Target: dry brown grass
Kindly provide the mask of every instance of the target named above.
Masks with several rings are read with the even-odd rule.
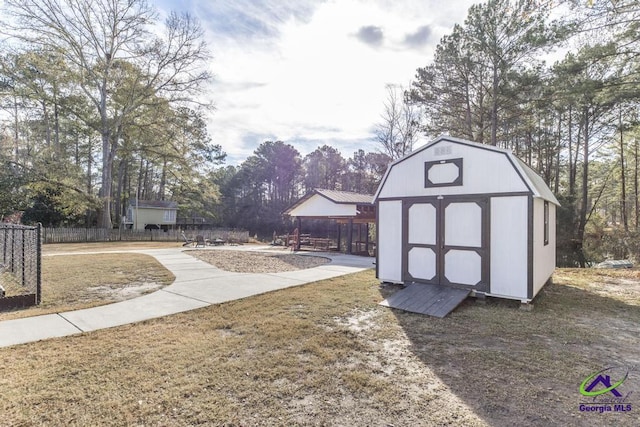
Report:
[[[173,282],[175,277],[151,256],[132,253],[110,253],[106,254],[89,254],[44,256],[42,260],[42,301],[39,306],[7,312],[0,312],[0,320],[4,320],[66,311],[106,304],[133,297],[156,290]]]
[[[516,303],[494,300],[484,305],[466,302],[444,320],[390,310],[376,304],[396,287],[379,287],[371,270],[361,273],[276,292],[138,324],[0,350],[0,397],[0,425],[159,425],[166,426],[211,425],[243,426],[254,425],[398,425],[505,425],[636,425],[637,417],[631,413],[580,414],[578,386],[587,375],[614,362],[640,361],[639,329],[640,308],[635,298],[602,296],[560,275],[557,283],[544,289],[533,312],[519,311]],[[640,387],[638,375],[632,374],[624,387]]]
[[[96,252],[117,251],[142,249],[158,249],[182,247],[182,243],[170,242],[127,242],[118,241],[114,242],[101,242],[79,243],[47,244],[43,246],[42,250],[44,255],[48,255],[62,253],[85,252]]]

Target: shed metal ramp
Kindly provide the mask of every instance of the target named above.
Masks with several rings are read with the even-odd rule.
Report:
[[[471,292],[471,290],[455,288],[448,286],[430,284],[412,283],[403,289],[395,293],[380,303],[381,305],[406,311],[428,315],[440,318],[444,317],[456,308]]]

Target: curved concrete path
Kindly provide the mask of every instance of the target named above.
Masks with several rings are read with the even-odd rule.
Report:
[[[176,276],[175,280],[172,284],[152,293],[117,303],[86,309],[5,321],[0,322],[0,347],[4,347],[124,325],[178,313],[285,288],[304,284],[373,268],[373,258],[327,253],[308,253],[330,258],[331,262],[315,268],[287,272],[258,274],[238,273],[224,271],[189,255],[182,248],[168,249],[124,251],[114,252],[131,252],[147,254],[155,258]],[[246,250],[259,251],[259,247],[239,247],[234,250]],[[224,248],[213,248],[209,250],[231,250]]]

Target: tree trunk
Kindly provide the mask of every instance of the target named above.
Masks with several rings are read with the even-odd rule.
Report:
[[[76,133],[74,143],[75,141],[74,148],[74,155],[75,165],[78,166],[80,165],[80,139],[78,133],[77,135]]]
[[[467,135],[470,140],[474,140],[473,132],[471,100],[470,97],[469,83],[467,80],[465,83],[465,123],[466,131]]]
[[[112,174],[113,162],[111,142],[111,129],[107,112],[107,80],[105,74],[100,89],[100,93],[99,110],[101,122],[102,154],[102,163],[101,186],[99,194],[101,201],[101,209],[98,215],[98,227],[106,229],[112,229],[111,210],[112,180]]]
[[[497,64],[494,64],[493,70],[492,99],[491,122],[491,145],[496,147],[497,143],[497,136],[498,114],[498,73]]]
[[[620,139],[620,152],[621,174],[620,176],[621,180],[621,217],[623,224],[625,232],[629,231],[627,214],[626,195],[626,173],[624,153],[623,129],[622,126],[622,110],[619,113]]]
[[[87,193],[89,196],[92,192],[92,142],[91,138],[89,138],[88,143],[87,164]]]
[[[99,194],[101,201],[101,209],[99,213],[98,226],[105,229],[112,229],[111,211],[112,177],[113,160],[111,156],[112,151],[111,146],[110,130],[103,130],[102,137],[102,153],[103,157],[102,161],[101,188]]]
[[[639,220],[640,216],[639,211],[639,202],[638,197],[639,199],[638,186],[638,141],[636,138],[634,146],[634,204],[635,202],[634,210],[635,220],[634,224],[635,226],[635,230],[638,231],[639,227]]]
[[[556,145],[556,162],[555,166],[554,189],[554,193],[558,194],[559,189],[560,171],[560,162],[561,140],[561,135],[562,115],[560,112],[558,115],[557,142]]]
[[[47,148],[51,148],[51,129],[50,125],[49,114],[45,100],[40,103],[42,104],[43,116],[45,127],[45,140]]]
[[[142,157],[141,156],[140,163],[137,180],[136,199],[141,199],[143,182],[144,164]]]
[[[14,111],[14,160],[17,161],[19,160],[19,126],[18,103],[18,99],[15,93],[13,97],[14,105],[13,103]]]
[[[159,187],[159,200],[165,201],[165,197],[166,178],[167,174],[167,160],[166,156],[163,160],[162,168],[161,173],[161,177]]]
[[[124,159],[120,159],[118,166],[118,172],[116,180],[117,184],[115,200],[115,204],[116,220],[118,225],[122,225],[121,217],[123,216],[125,209],[124,210],[123,196],[122,198],[123,193],[126,162]]]
[[[59,107],[57,99],[57,95],[54,99],[54,149],[57,154],[61,154],[60,139],[60,135],[59,112]]]
[[[583,162],[582,189],[581,204],[577,237],[579,253],[578,252],[580,267],[586,267],[586,259],[583,248],[584,237],[586,225],[588,206],[588,181],[589,159],[589,108],[585,106],[584,113],[584,130],[583,153]]]
[[[533,168],[532,161],[532,133],[530,127],[529,127],[527,131],[527,136],[526,134],[527,142],[527,157],[526,161],[527,165]]]

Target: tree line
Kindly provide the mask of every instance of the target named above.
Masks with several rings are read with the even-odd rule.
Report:
[[[420,106],[424,111],[422,130],[432,136],[445,133],[479,142],[510,149],[540,174],[558,197],[561,204],[558,213],[558,264],[586,266],[588,261],[609,256],[619,257],[638,256],[639,219],[638,198],[638,103],[640,92],[640,34],[639,30],[640,6],[637,1],[575,1],[491,0],[471,7],[463,24],[456,24],[451,33],[442,38],[429,65],[418,69],[415,79],[406,93],[406,102]],[[543,59],[552,55],[561,56],[549,65]]]
[[[25,221],[40,219],[48,214],[45,222],[76,223],[107,228],[117,225],[129,199],[174,199],[185,205],[205,206],[215,196],[215,190],[205,174],[225,158],[220,146],[212,143],[206,131],[204,113],[207,106],[198,101],[197,92],[205,88],[210,76],[206,68],[210,55],[203,41],[203,30],[191,14],[170,13],[161,24],[157,11],[145,0],[94,1],[90,0],[6,0],[0,25],[4,39],[0,53],[0,102],[3,124],[0,142],[2,197],[0,214],[4,216],[15,211],[25,211]]]
[[[3,125],[0,137],[0,160],[4,166],[0,172],[0,214],[4,220],[16,212],[23,212],[21,220],[54,226],[75,225],[106,228],[119,227],[130,202],[139,199],[178,201],[182,217],[197,217],[219,226],[242,227],[263,235],[288,227],[280,216],[283,210],[313,187],[372,193],[389,160],[384,154],[358,151],[348,160],[335,148],[324,145],[303,158],[293,146],[279,141],[266,141],[240,166],[223,166],[226,155],[209,137],[204,117],[208,107],[195,94],[206,89],[211,77],[206,70],[211,57],[202,39],[203,33],[197,21],[191,15],[171,13],[161,25],[157,11],[144,0],[116,0],[102,3],[88,0],[7,0],[3,12],[2,30],[8,41],[0,51],[0,105]]]
[[[56,225],[118,226],[130,199],[177,200],[181,215],[207,217],[218,226],[243,227],[262,235],[289,227],[280,212],[314,187],[373,194],[389,162],[411,152],[418,137],[446,134],[512,150],[543,177],[562,203],[558,211],[558,252],[560,265],[583,265],[606,256],[640,256],[639,157],[638,101],[640,97],[640,7],[636,1],[549,0],[490,0],[470,7],[466,19],[444,36],[407,86],[391,85],[372,137],[379,149],[374,152],[357,151],[348,159],[327,144],[304,156],[285,141],[264,141],[240,166],[225,166],[225,152],[207,134],[205,116],[208,106],[196,95],[206,91],[210,78],[207,68],[211,60],[198,23],[190,14],[170,13],[162,24],[156,11],[144,0],[93,1],[89,0],[5,0],[1,25],[4,42],[0,48],[0,162],[0,215],[5,218],[17,211],[24,212],[23,221],[39,221]]]
[[[282,212],[301,197],[317,188],[346,191],[373,195],[386,170],[391,157],[379,152],[366,152],[361,149],[353,153],[351,158],[345,159],[337,149],[328,145],[321,146],[303,157],[294,146],[280,141],[265,141],[239,166],[228,166],[217,170],[213,176],[213,181],[219,190],[220,197],[215,214],[221,225],[232,227],[245,228],[261,236],[271,236],[274,231],[280,233],[292,230],[291,222],[282,216]]]

